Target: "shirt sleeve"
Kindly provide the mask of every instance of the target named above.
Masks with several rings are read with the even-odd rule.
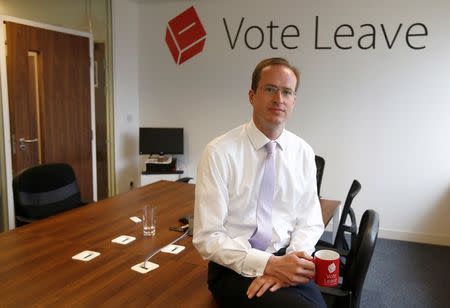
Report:
[[[251,248],[247,238],[243,237],[231,238],[224,226],[228,213],[228,207],[229,197],[227,186],[227,182],[230,175],[230,166],[228,166],[226,158],[221,156],[220,151],[216,151],[212,145],[208,145],[205,150],[200,161],[197,172],[195,195],[194,228],[193,237],[193,243],[203,258],[214,262],[229,268],[246,277],[254,277],[262,275],[271,254],[266,252]]]
[[[316,170],[313,150],[309,151],[305,157],[305,165],[303,169],[305,173],[305,190],[297,206],[298,210],[295,212],[297,213],[296,222],[294,229],[291,235],[291,241],[285,253],[288,253],[294,251],[304,251],[311,255],[314,252],[316,244],[322,235],[324,230],[324,226],[321,208],[317,193]]]

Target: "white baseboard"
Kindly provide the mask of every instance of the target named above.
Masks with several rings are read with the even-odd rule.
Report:
[[[430,244],[448,246],[450,246],[450,235],[434,234],[430,234],[407,232],[398,230],[390,229],[383,229],[379,228],[379,237],[382,238],[398,240]]]

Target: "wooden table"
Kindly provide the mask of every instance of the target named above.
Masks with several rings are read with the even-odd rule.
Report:
[[[326,227],[330,222],[332,218],[333,220],[333,241],[335,237],[336,236],[337,228],[339,224],[339,220],[340,218],[338,209],[340,204],[341,204],[341,201],[337,200],[320,199],[320,206],[322,209],[322,215],[323,223],[324,223]]]
[[[131,267],[143,261],[144,257],[152,250],[163,246],[180,235],[180,233],[168,230],[169,226],[177,226],[179,217],[193,213],[194,201],[194,185],[165,181],[161,181],[150,185],[15,229],[0,235],[0,307],[72,306],[81,307],[107,306],[150,307],[216,307],[206,285],[207,265],[192,245],[191,237],[183,239],[177,243],[187,248],[178,255],[159,253],[150,260],[160,265],[158,269],[146,274],[141,274],[131,270]],[[136,224],[128,218],[132,216],[141,216],[142,207],[148,204],[158,206],[157,235],[152,238],[143,238],[141,224]],[[89,262],[75,261],[71,257],[84,250],[93,250],[102,254]],[[136,237],[135,241],[127,245],[114,244],[111,240],[121,235],[130,235]]]

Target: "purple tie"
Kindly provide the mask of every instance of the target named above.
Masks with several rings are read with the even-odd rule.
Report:
[[[257,228],[249,240],[250,243],[253,248],[265,251],[271,242],[272,234],[272,206],[275,181],[275,166],[274,151],[276,144],[274,141],[266,143],[265,148],[267,153],[262,181],[261,183],[259,196],[257,206]]]

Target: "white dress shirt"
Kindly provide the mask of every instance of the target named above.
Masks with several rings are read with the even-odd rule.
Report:
[[[249,240],[256,228],[256,212],[259,189],[263,174],[266,154],[264,146],[269,140],[252,122],[242,125],[215,139],[207,145],[202,155],[197,172],[195,196],[194,229],[193,242],[202,257],[232,269],[243,276],[249,277],[262,276],[267,262],[271,254],[286,246],[286,253],[294,251],[304,251],[311,254],[324,229],[320,205],[317,195],[315,159],[313,150],[303,139],[286,130],[276,139],[275,160],[276,172],[272,219],[273,224],[271,245],[264,252],[251,247]]]

